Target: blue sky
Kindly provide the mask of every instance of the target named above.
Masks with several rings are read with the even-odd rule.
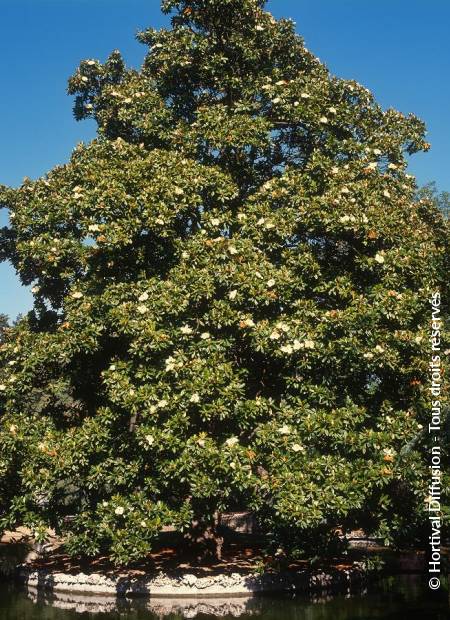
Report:
[[[93,57],[103,61],[112,49],[120,49],[127,63],[137,68],[141,63],[146,49],[134,40],[135,32],[149,25],[158,27],[168,22],[159,12],[159,0],[0,0],[0,71],[2,90],[0,101],[0,183],[16,187],[25,176],[36,178],[57,164],[65,162],[77,142],[90,140],[96,131],[93,122],[76,123],[72,115],[72,99],[66,95],[66,82],[82,58]],[[426,122],[432,149],[428,154],[415,156],[409,166],[421,184],[435,179],[440,189],[450,190],[449,165],[450,105],[450,46],[447,29],[450,22],[450,2],[443,0],[271,0],[267,5],[276,17],[285,16],[293,18],[308,47],[338,76],[356,80],[372,90],[381,105],[415,113]],[[10,265],[2,264],[0,268],[0,310],[13,318],[20,312],[26,312],[32,305],[30,292],[21,286]],[[6,222],[6,213],[0,210],[0,226]]]

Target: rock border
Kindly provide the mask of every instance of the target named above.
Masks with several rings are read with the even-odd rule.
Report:
[[[35,569],[22,564],[17,571],[18,580],[27,587],[59,592],[126,597],[140,596],[163,597],[196,597],[250,595],[267,592],[348,591],[355,587],[361,587],[366,582],[366,573],[358,566],[347,569],[290,571],[281,573],[250,574],[234,573],[229,574],[223,573],[214,576],[198,577],[191,573],[172,575],[162,573],[152,576],[133,577],[128,574],[108,575],[97,573],[86,574],[81,572],[76,574],[49,571],[44,569]]]

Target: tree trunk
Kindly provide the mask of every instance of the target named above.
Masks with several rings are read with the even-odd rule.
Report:
[[[191,530],[187,533],[185,537],[189,545],[201,552],[197,559],[198,561],[213,560],[222,560],[222,550],[224,539],[220,532],[221,520],[221,514],[216,510],[213,518],[213,522],[206,523],[199,521],[192,521]]]

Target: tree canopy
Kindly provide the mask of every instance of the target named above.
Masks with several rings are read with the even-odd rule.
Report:
[[[161,8],[172,16],[172,27],[141,32],[137,38],[149,49],[140,70],[128,68],[117,50],[106,61],[84,60],[69,81],[76,119],[95,118],[99,133],[91,143],[77,145],[69,162],[18,188],[0,188],[0,204],[10,211],[11,225],[1,231],[0,258],[11,261],[24,284],[33,286],[34,310],[9,333],[0,351],[0,522],[3,528],[25,523],[42,537],[49,525],[65,536],[70,553],[108,553],[118,563],[145,556],[164,524],[189,532],[195,521],[206,528],[220,511],[248,508],[277,545],[287,543],[300,552],[332,539],[336,532],[361,527],[390,541],[415,540],[426,525],[423,508],[427,490],[426,432],[429,415],[429,297],[437,288],[448,298],[448,225],[428,197],[415,201],[416,180],[406,172],[407,156],[428,148],[422,122],[415,116],[381,108],[368,90],[355,81],[336,78],[306,47],[289,19],[275,20],[259,0],[164,0]]]
[[[448,219],[450,216],[450,192],[446,191],[439,191],[436,182],[432,181],[419,188],[416,195],[417,200],[431,200],[434,204],[443,214]]]

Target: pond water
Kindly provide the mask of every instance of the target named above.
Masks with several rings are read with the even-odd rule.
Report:
[[[430,591],[424,578],[416,576],[397,576],[383,579],[365,591],[350,595],[320,596],[315,597],[269,596],[250,598],[245,597],[197,599],[119,599],[106,597],[84,596],[60,593],[56,595],[23,588],[10,584],[0,584],[0,620],[117,620],[180,620],[186,618],[196,618],[200,620],[212,620],[218,618],[229,620],[233,618],[262,620],[450,620],[450,612],[448,590],[443,588],[435,593]]]

